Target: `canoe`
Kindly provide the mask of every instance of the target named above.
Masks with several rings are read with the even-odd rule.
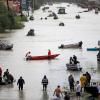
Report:
[[[66,64],[67,70],[77,71],[81,71],[82,70],[82,66],[81,68],[79,64],[68,64],[70,63]]]
[[[100,48],[96,47],[92,48],[87,48],[87,51],[99,51],[100,49]]]
[[[62,45],[57,48],[61,49],[72,48],[80,48],[81,50],[82,46],[83,43],[80,41],[80,42],[73,44],[67,44],[69,45],[60,44]]]
[[[30,56],[26,57],[26,60],[46,60],[47,58],[47,60],[56,58],[56,57],[60,55],[61,54],[53,54],[51,55],[47,56],[49,55],[37,56]]]

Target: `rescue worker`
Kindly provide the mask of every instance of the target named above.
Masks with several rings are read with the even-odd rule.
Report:
[[[51,50],[49,48],[48,52],[48,56],[52,55],[51,54]]]
[[[44,76],[41,83],[42,83],[43,87],[43,91],[46,91],[47,90],[48,80],[45,74]]]
[[[25,84],[25,82],[23,78],[22,79],[22,75],[18,80],[17,85],[19,85],[19,90],[23,90],[23,84]]]
[[[80,79],[81,89],[82,92],[82,88],[83,90],[86,85],[86,79],[87,81],[86,76],[84,73],[83,75],[81,75]]]

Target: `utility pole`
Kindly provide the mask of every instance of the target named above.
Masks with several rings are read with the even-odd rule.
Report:
[[[6,0],[7,4],[8,12],[9,10],[9,2],[10,1]]]

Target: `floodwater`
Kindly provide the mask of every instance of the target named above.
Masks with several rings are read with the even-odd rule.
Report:
[[[75,81],[79,80],[79,76],[83,73],[87,71],[91,73],[93,82],[94,81],[99,81],[100,79],[100,67],[97,63],[96,56],[98,52],[90,52],[86,50],[89,47],[94,47],[98,46],[98,40],[100,40],[100,14],[95,14],[94,11],[80,13],[81,18],[79,19],[75,19],[75,15],[79,13],[78,12],[86,10],[76,6],[77,5],[70,4],[69,8],[67,5],[69,5],[64,3],[60,4],[54,4],[52,7],[51,5],[49,10],[52,10],[57,13],[58,9],[58,7],[62,6],[66,7],[66,13],[68,14],[58,15],[59,19],[57,20],[53,20],[53,18],[51,18],[40,20],[41,17],[45,18],[49,13],[47,9],[45,12],[42,12],[42,8],[34,12],[34,14],[35,20],[26,22],[24,28],[19,30],[15,30],[8,34],[0,34],[1,39],[7,40],[14,44],[13,50],[11,51],[0,51],[0,65],[2,66],[3,72],[8,68],[9,72],[13,74],[16,80],[16,81],[13,85],[9,86],[0,86],[0,100],[51,100],[53,93],[53,92],[57,85],[60,85],[61,87],[68,86],[68,82],[67,79],[69,74],[71,73],[75,76]],[[53,60],[27,61],[25,59],[25,54],[29,51],[31,51],[32,55],[43,55],[47,54],[49,48],[50,50],[51,49],[52,53],[60,53],[60,54],[57,58]],[[74,55],[75,54],[80,62],[82,68],[83,68],[82,72],[73,72],[67,71],[66,67],[66,63],[70,62],[69,61],[69,57]],[[80,51],[80,49],[58,49],[58,46],[62,44],[75,43],[80,41],[83,41],[83,47]],[[49,80],[48,90],[47,93],[43,92],[42,89],[41,81],[44,75],[46,75]],[[20,76],[22,76],[25,80],[24,90],[19,92],[17,85],[17,81]],[[26,35],[30,28],[35,29],[35,36],[31,37],[27,37]],[[61,22],[65,22],[65,26],[59,26],[60,21]]]

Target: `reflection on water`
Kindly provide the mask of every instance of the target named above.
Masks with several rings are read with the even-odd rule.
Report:
[[[25,92],[23,91],[18,91],[19,95],[18,98],[19,96],[19,100],[24,100],[25,98]]]
[[[49,96],[47,92],[48,91],[43,91],[42,99],[40,100],[49,100]]]
[[[97,69],[99,73],[100,71],[100,63],[98,62],[97,65]]]
[[[7,89],[15,88],[14,87],[14,85],[12,84],[8,84],[10,85],[0,85],[0,90]]]

